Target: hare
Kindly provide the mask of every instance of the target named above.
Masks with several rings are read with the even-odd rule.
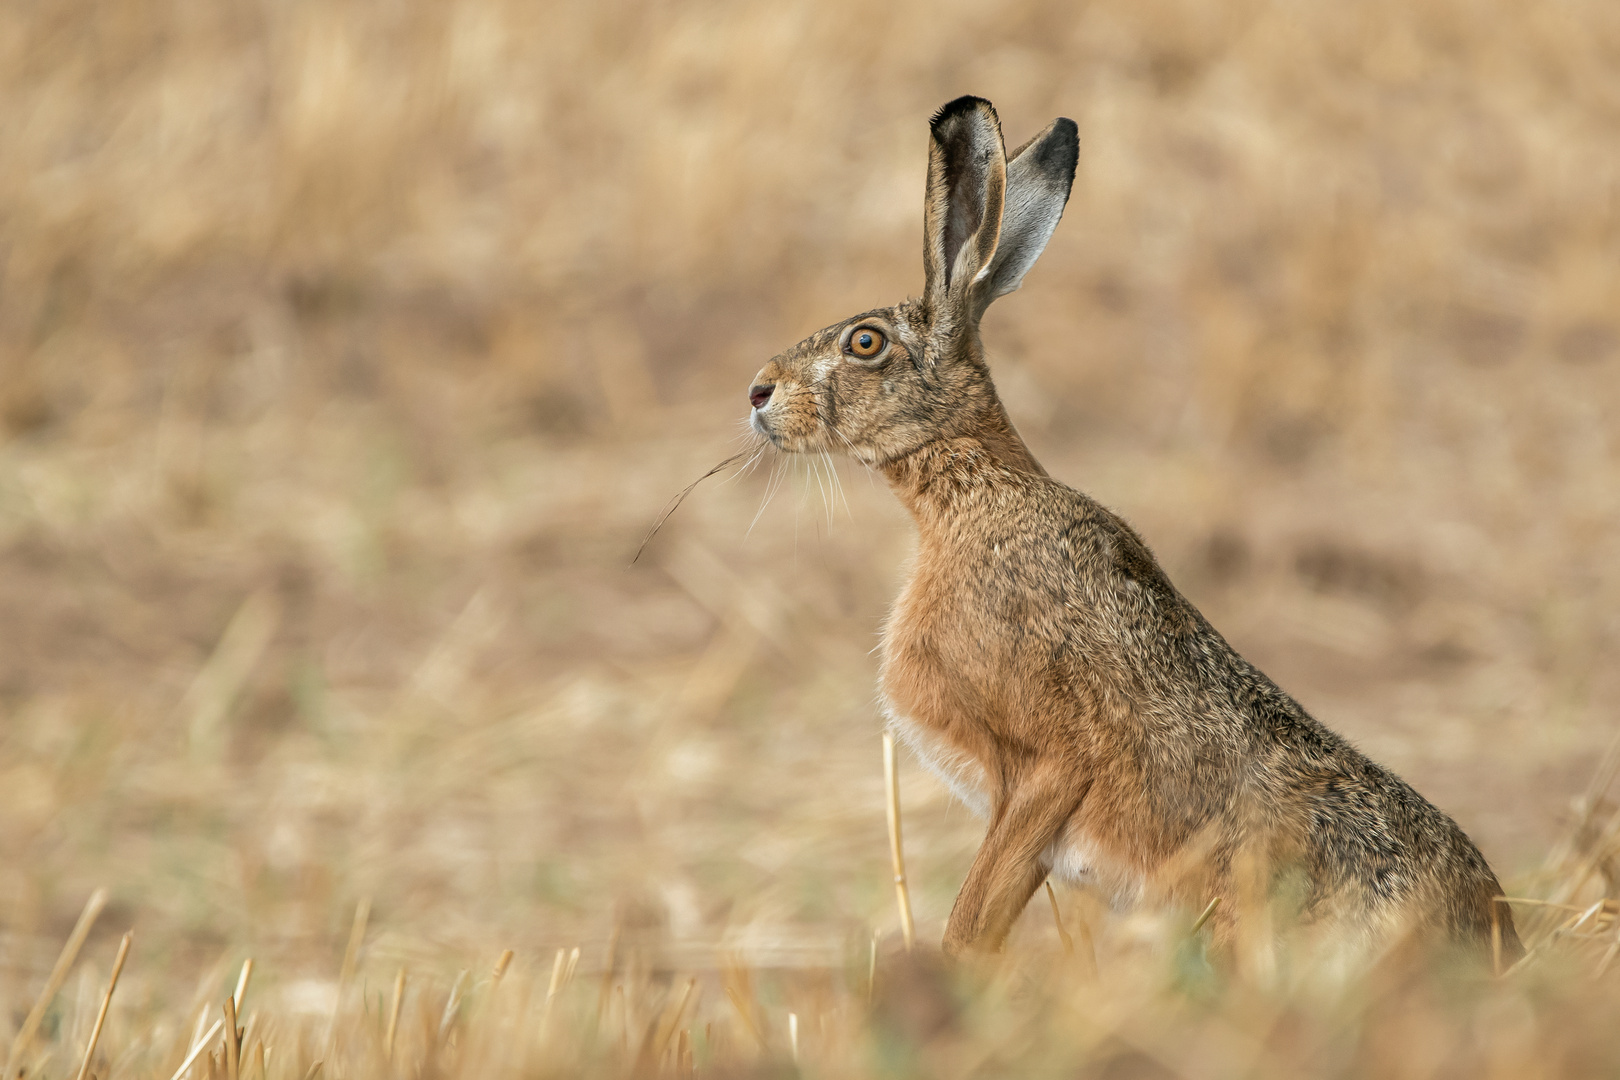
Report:
[[[783,452],[840,450],[882,474],[916,521],[915,561],[882,635],[881,692],[890,726],[989,826],[950,915],[943,943],[946,954],[997,951],[1029,898],[1048,875],[1099,888],[1117,901],[1200,907],[1213,895],[1241,900],[1247,881],[1260,880],[1261,896],[1291,895],[1299,921],[1370,951],[1410,936],[1515,957],[1521,949],[1497,881],[1476,846],[1448,816],[1320,723],[1233,649],[1175,588],[1134,529],[1092,499],[1050,477],[1028,450],[1000,403],[985,362],[978,323],[991,301],[1016,289],[1051,237],[1068,200],[1078,157],[1077,125],[1060,117],[1009,156],[991,102],[964,95],[933,116],[925,200],[924,295],[872,310],[819,331],[764,365],[749,390],[752,427]],[[1218,907],[1213,930],[1218,945],[1235,941],[1241,903]]]

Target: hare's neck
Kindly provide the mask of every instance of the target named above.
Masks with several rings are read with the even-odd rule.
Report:
[[[1021,486],[1030,477],[1047,475],[1003,414],[973,433],[929,442],[911,453],[886,464],[883,470],[891,486],[923,531],[959,520],[965,514],[971,514],[974,507],[1008,485]]]

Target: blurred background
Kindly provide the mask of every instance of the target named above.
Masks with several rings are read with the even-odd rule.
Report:
[[[1281,686],[1460,820],[1508,882],[1539,864],[1620,719],[1620,7],[1601,1],[894,3],[169,2],[52,1],[0,7],[0,866],[0,988],[21,1011],[90,890],[113,890],[92,953],[137,926],[136,998],[250,952],[266,971],[335,970],[356,902],[370,896],[376,954],[434,964],[478,950],[584,945],[587,966],[615,931],[707,957],[718,943],[763,963],[824,963],[892,927],[872,649],[910,544],[910,525],[882,482],[852,465],[766,460],[753,475],[701,485],[633,566],[636,547],[669,497],[740,446],[748,381],[764,360],[817,327],[918,290],[927,117],[965,91],[992,98],[1014,146],[1061,113],[1080,123],[1082,159],[1066,218],[1023,291],[996,304],[984,326],[995,374],[1014,418],[1048,469],[1131,519],[1187,595]],[[909,760],[901,769],[920,935],[936,940],[981,828]]]

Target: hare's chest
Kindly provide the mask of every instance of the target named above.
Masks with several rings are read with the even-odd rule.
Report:
[[[1004,617],[973,573],[950,574],[923,567],[909,581],[897,601],[883,633],[883,676],[885,693],[903,711],[930,726],[951,725],[962,713],[984,720],[1017,693],[1018,676],[1028,665],[1021,663],[1017,629]]]
[[[919,591],[914,581],[897,604],[884,634],[881,691],[890,727],[927,768],[976,814],[989,817],[996,799],[999,741],[991,728],[1006,696],[995,648],[981,640],[965,641],[961,631],[965,623],[958,597],[935,597]]]
[[[897,711],[891,705],[885,709],[889,726],[899,741],[909,748],[928,770],[948,788],[956,798],[978,816],[987,819],[992,815],[993,801],[985,767],[972,753],[952,740],[946,732]]]

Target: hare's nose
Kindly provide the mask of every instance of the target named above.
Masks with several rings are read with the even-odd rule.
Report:
[[[749,399],[753,408],[757,409],[762,408],[769,402],[775,388],[775,384],[762,384],[751,386],[749,394]]]

